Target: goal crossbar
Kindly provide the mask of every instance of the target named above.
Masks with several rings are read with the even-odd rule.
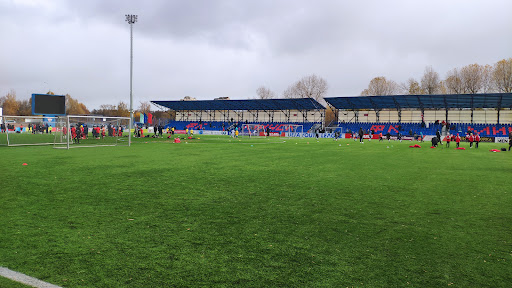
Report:
[[[7,146],[27,146],[52,145],[56,148],[86,147],[117,146],[131,146],[131,133],[125,134],[129,126],[129,117],[86,116],[72,115],[52,117],[42,115],[40,116],[18,116],[2,115],[0,118],[0,145]],[[76,137],[77,130],[81,130],[80,137]]]
[[[304,130],[303,125],[293,124],[284,124],[282,126],[281,125],[283,133],[281,135],[289,138],[296,137],[304,138]]]
[[[61,129],[62,139],[65,139],[67,149],[73,148],[100,147],[117,146],[126,141],[122,139],[122,137],[127,137],[128,141],[127,146],[131,146],[131,132],[129,128],[130,118],[126,117],[89,116],[69,115],[66,118],[66,125]],[[62,148],[56,146],[54,148]]]

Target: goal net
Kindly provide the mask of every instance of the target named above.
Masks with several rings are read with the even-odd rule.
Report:
[[[68,148],[87,147],[110,146],[130,146],[131,142],[131,134],[128,128],[130,121],[130,117],[114,117],[92,116],[66,116],[64,121],[57,121],[57,125],[56,129],[54,142],[55,144],[54,148]]]
[[[264,136],[265,136],[265,129],[264,125],[258,124],[244,124],[243,123],[242,128],[241,136],[249,137]]]
[[[284,137],[290,138],[294,137],[298,137],[303,138],[304,136],[303,125],[289,124],[283,124],[282,127],[282,132],[280,135]]]
[[[63,144],[61,143],[55,143],[55,134],[59,125],[63,125],[60,123],[66,120],[62,117],[25,116],[0,116],[0,145],[11,146],[40,145],[46,145]]]

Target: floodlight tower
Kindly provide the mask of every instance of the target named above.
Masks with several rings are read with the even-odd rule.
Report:
[[[126,14],[125,16],[127,21],[129,25],[130,23],[130,122],[129,126],[130,125],[129,129],[133,128],[133,102],[132,89],[133,67],[133,24],[137,22],[138,15]],[[131,130],[130,129],[130,134],[131,134]]]

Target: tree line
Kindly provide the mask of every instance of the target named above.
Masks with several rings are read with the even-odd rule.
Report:
[[[305,76],[295,82],[282,92],[282,98],[311,98],[316,100],[322,102],[324,97],[328,90],[328,85],[326,80],[314,74],[307,76]],[[257,98],[262,99],[271,99],[278,98],[277,94],[270,89],[264,86],[261,86],[256,90]]]
[[[420,80],[411,78],[400,84],[383,76],[374,77],[362,92],[360,96],[396,95],[420,95],[443,94],[469,94],[498,92],[503,93],[512,93],[512,58],[500,60],[493,65],[470,64],[461,68],[454,68],[446,73],[444,80],[431,66],[427,66]],[[323,103],[328,90],[328,84],[326,80],[313,74],[299,79],[282,92],[282,98],[311,98]],[[117,105],[103,104],[97,109],[89,110],[86,105],[66,94],[66,113],[72,115],[100,115],[114,117],[129,117],[129,111],[126,103],[120,101]],[[3,109],[3,115],[24,116],[31,115],[31,99],[25,100],[17,100],[16,91],[12,90],[0,98],[0,105]],[[152,113],[155,119],[172,119],[174,114],[170,111],[151,111],[151,106],[149,102],[141,102],[138,108],[134,113],[135,120],[139,118],[141,113]],[[258,99],[270,99],[279,98],[275,92],[265,86],[261,86],[255,90]],[[50,91],[46,94],[55,94]]]
[[[367,88],[361,92],[361,96],[396,95],[422,95],[445,94],[466,94],[489,93],[512,93],[512,58],[500,60],[493,65],[470,64],[461,68],[454,68],[447,72],[444,80],[431,66],[427,66],[422,77],[419,81],[413,78],[409,78],[406,82],[400,84],[383,76],[376,77],[371,80]]]
[[[470,64],[461,68],[454,68],[447,72],[446,76],[443,80],[432,66],[427,66],[424,71],[423,77],[419,80],[411,78],[402,83],[398,83],[383,76],[379,76],[372,79],[368,85],[368,87],[361,92],[360,96],[399,95],[421,95],[444,94],[466,94],[489,93],[512,93],[512,58],[500,60],[493,65]],[[326,80],[315,75],[310,75],[302,78],[288,87],[282,94],[282,98],[312,98],[318,101],[322,102],[323,98],[327,92],[328,86]],[[275,92],[265,86],[261,86],[256,91],[257,98],[262,99],[268,99],[279,98]]]
[[[32,115],[32,98],[28,99],[22,100],[17,99],[16,90],[11,90],[4,96],[0,97],[0,105],[3,109],[3,115],[16,116],[28,116]],[[73,98],[68,94],[65,95],[66,103],[66,110],[68,114],[73,115],[86,115],[90,113],[90,112],[84,104]],[[46,94],[55,95],[53,92],[50,91]]]
[[[84,103],[82,103],[68,94],[65,95],[66,103],[66,113],[70,115],[100,115],[110,117],[129,117],[130,115],[128,107],[126,103],[121,100],[117,105],[105,104],[100,105],[98,109],[89,110]],[[0,97],[0,105],[3,109],[3,115],[16,116],[28,116],[32,115],[32,99],[17,99],[16,90],[11,90],[4,96]],[[164,112],[160,111],[151,111],[151,106],[149,102],[141,102],[137,110],[134,115],[135,120],[139,119],[141,113],[152,113],[156,119],[169,119],[170,115],[169,111]],[[45,94],[55,95],[53,91],[49,91]]]

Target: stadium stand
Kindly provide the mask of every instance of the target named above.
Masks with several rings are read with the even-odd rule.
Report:
[[[477,132],[483,137],[506,137],[512,130],[512,93],[489,93],[487,94],[430,95],[359,96],[355,97],[328,97],[324,99],[335,113],[335,120],[330,122],[326,130],[330,132],[341,126],[343,132],[357,131],[361,128],[366,131],[373,130],[377,133],[396,135],[400,132],[403,136],[426,135],[435,135],[438,130],[443,136],[447,133],[465,135],[468,131]],[[303,99],[271,99],[225,100],[175,101],[150,101],[154,104],[176,112],[176,118],[165,126],[182,130],[186,129],[226,131],[235,126],[242,127],[243,124],[257,124],[270,128],[272,132],[280,132],[285,125],[303,125],[304,132],[312,132],[325,129],[325,107],[313,99],[305,98]],[[438,122],[449,122],[448,126],[442,124]]]
[[[366,131],[373,129],[377,133],[397,135],[399,131],[403,135],[435,135],[438,130],[444,135],[448,132],[452,134],[458,133],[464,135],[469,131],[476,132],[485,137],[505,137],[512,131],[512,93],[491,93],[487,94],[429,95],[403,95],[383,96],[337,97],[325,98],[326,102],[334,109],[337,120],[334,126],[341,127],[344,132],[351,131],[357,131],[361,128]],[[450,125],[436,124],[440,122],[448,123]]]
[[[174,127],[178,130],[190,129],[199,130],[227,131],[234,127],[242,128],[244,124],[258,124],[263,126],[266,131],[267,126],[271,132],[282,132],[289,125],[302,125],[304,133],[321,127],[325,117],[325,107],[312,98],[301,98],[299,99],[261,99],[239,100],[212,100],[190,101],[151,101],[156,105],[161,106],[176,112],[176,119],[168,123],[164,128]]]

